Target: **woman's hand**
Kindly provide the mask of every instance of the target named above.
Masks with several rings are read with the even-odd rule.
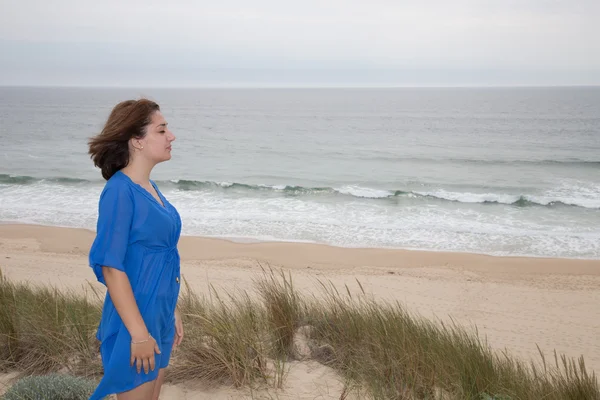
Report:
[[[176,332],[174,344],[176,348],[178,346],[181,344],[184,334],[182,319],[178,309],[176,309],[175,314],[175,328]]]
[[[136,365],[137,371],[140,374],[142,367],[147,375],[150,370],[154,372],[155,366],[155,358],[154,354],[161,354],[158,344],[152,336],[149,336],[148,340],[143,341],[139,343],[132,341],[131,346],[131,357],[130,364],[131,366]]]

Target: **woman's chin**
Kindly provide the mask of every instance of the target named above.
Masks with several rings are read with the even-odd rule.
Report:
[[[158,163],[165,162],[165,161],[169,161],[171,158],[171,154],[169,153],[167,154],[156,162]]]

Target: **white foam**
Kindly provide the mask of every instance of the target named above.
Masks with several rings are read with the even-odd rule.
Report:
[[[163,192],[182,214],[183,234],[207,236],[249,238],[258,240],[315,242],[348,247],[380,247],[409,248],[444,251],[463,251],[503,255],[525,255],[559,257],[600,258],[600,215],[576,208],[549,209],[538,207],[516,208],[508,212],[499,207],[456,207],[454,203],[445,202],[433,203],[406,199],[407,203],[355,201],[348,197],[337,198],[273,196],[251,196],[252,192],[241,195],[235,191],[206,190],[198,191],[180,191],[165,185]],[[31,185],[8,185],[0,187],[0,220],[95,229],[98,198],[103,186],[58,184],[50,182],[42,182]],[[382,197],[384,193],[351,186],[353,193],[374,198]]]
[[[438,191],[424,192],[413,192],[419,195],[439,198],[440,199],[460,202],[465,203],[475,203],[494,202],[504,204],[512,204],[516,202],[520,199],[520,195],[506,194],[484,193],[454,192],[444,190],[436,190]]]
[[[522,198],[532,203],[545,206],[559,202],[564,204],[593,209],[600,208],[600,189],[592,189],[585,187],[570,186],[566,188],[548,191],[541,195],[523,195]],[[510,194],[486,193],[452,192],[444,190],[439,190],[435,191],[414,191],[417,195],[433,197],[440,199],[465,203],[480,203],[491,202],[510,205],[516,203],[521,197],[520,195]]]
[[[350,185],[339,188],[333,189],[340,193],[350,195],[357,197],[366,198],[385,198],[393,195],[393,193],[389,191],[385,190],[376,189]]]
[[[600,208],[600,185],[589,182],[573,180],[566,180],[561,182],[559,186],[547,191],[541,196],[526,196],[532,198],[532,201],[542,204],[549,204],[558,201],[565,204],[588,208],[595,209]]]
[[[284,185],[276,185],[272,186],[273,189],[278,190],[286,190],[284,189],[288,186]]]

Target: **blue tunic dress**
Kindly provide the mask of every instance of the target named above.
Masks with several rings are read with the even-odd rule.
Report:
[[[143,187],[135,183],[120,170],[108,180],[100,196],[97,233],[89,254],[89,263],[99,281],[105,284],[101,266],[111,267],[125,272],[128,277],[140,312],[150,333],[158,343],[161,354],[155,354],[155,370],[146,374],[143,369],[139,374],[134,366],[130,366],[131,338],[107,291],[97,334],[104,371],[104,375],[90,400],[100,399],[107,395],[128,391],[146,382],[156,379],[160,368],[166,367],[169,363],[175,332],[174,314],[180,287],[180,261],[177,246],[181,230],[181,220],[177,211],[165,198],[155,184],[151,182],[163,203],[164,207]]]

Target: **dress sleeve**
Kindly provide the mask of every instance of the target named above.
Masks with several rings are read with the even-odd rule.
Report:
[[[102,272],[102,266],[111,267],[125,272],[125,267],[124,262],[128,247],[130,232],[133,216],[133,198],[131,193],[126,186],[118,185],[113,185],[104,189],[100,197],[98,212],[97,230],[96,237],[90,250],[89,259],[89,263],[93,270],[99,282],[106,284]]]

